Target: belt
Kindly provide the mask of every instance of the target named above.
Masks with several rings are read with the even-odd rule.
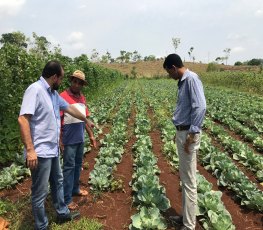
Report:
[[[181,131],[185,130],[189,130],[190,129],[190,125],[178,125],[177,127],[176,125],[176,130]]]

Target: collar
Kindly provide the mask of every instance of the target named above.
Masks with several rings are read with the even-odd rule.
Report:
[[[40,81],[44,87],[48,92],[52,92],[51,89],[50,85],[49,85],[45,79],[45,77],[44,79],[41,75],[40,80]]]
[[[179,80],[178,83],[178,87],[180,87],[185,79],[187,78],[189,71],[187,68],[183,75]]]
[[[81,93],[77,94],[72,93],[69,87],[67,90],[66,90],[69,95],[75,97],[75,98],[79,98],[83,95]]]
[[[189,69],[186,69],[186,70],[183,75],[181,79],[180,78],[180,82],[185,80],[187,76],[189,73]]]

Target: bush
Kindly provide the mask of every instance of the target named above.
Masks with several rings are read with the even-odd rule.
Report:
[[[235,62],[234,66],[241,66],[242,64],[242,62],[238,61],[236,62]]]
[[[209,63],[207,68],[206,71],[207,72],[214,72],[219,71],[219,68],[217,64],[215,63]]]

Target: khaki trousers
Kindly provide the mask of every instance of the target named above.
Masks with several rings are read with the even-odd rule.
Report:
[[[190,230],[194,230],[196,223],[196,217],[197,195],[197,184],[196,180],[197,158],[197,154],[200,146],[200,142],[201,134],[196,134],[196,142],[189,146],[189,153],[185,153],[184,146],[188,133],[187,129],[186,131],[176,131],[176,142],[179,158],[179,169],[180,177],[182,184],[182,204],[183,210],[182,208],[183,224]]]

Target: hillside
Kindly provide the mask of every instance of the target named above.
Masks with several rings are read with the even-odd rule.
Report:
[[[111,63],[105,64],[101,63],[98,65],[101,65],[107,68],[117,70],[125,74],[126,74],[130,75],[133,68],[137,74],[138,77],[151,77],[158,76],[167,75],[166,71],[163,68],[163,60],[160,60],[156,61],[146,61],[148,62],[141,61],[134,63]],[[202,72],[206,70],[207,66],[207,64],[191,63],[185,62],[187,63],[184,63],[186,67],[194,71],[198,72]]]
[[[98,65],[100,65],[106,68],[117,70],[125,74],[131,75],[132,69],[136,72],[138,77],[151,77],[167,75],[166,71],[163,68],[163,60],[158,60],[154,61],[146,61],[148,62],[141,61],[134,63],[98,63]],[[234,66],[222,65],[218,65],[218,69],[225,71],[225,70],[232,71],[251,71],[255,72],[258,71],[258,67],[246,66]],[[206,72],[206,71],[208,64],[185,62],[184,65],[191,70],[198,73]]]

